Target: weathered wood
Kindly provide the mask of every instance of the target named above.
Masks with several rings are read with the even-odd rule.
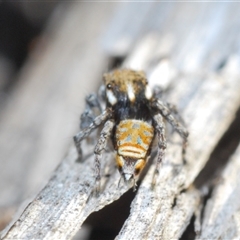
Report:
[[[201,197],[198,190],[189,188],[186,192],[179,194],[175,200],[176,204],[173,208],[172,206],[172,210],[171,214],[167,220],[166,226],[163,231],[163,234],[162,239],[179,239],[182,235],[184,231],[189,224],[192,217],[195,212],[199,207],[200,203],[200,197]],[[155,225],[153,230],[157,231],[157,229]]]
[[[235,212],[227,222],[222,223],[222,227],[223,226],[225,230],[221,235],[219,238],[220,239],[229,239],[236,240],[240,239],[240,212],[239,210]]]
[[[239,225],[237,228],[236,222],[238,218],[240,206],[240,145],[231,158],[223,172],[219,178],[219,182],[213,192],[212,196],[208,201],[205,209],[201,233],[198,239],[222,239],[228,239],[239,238]]]

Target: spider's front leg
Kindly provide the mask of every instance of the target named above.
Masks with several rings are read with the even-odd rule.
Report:
[[[154,101],[153,100],[152,106],[153,104],[153,107],[160,111],[160,112],[163,116],[169,122],[182,138],[183,140],[182,151],[182,155],[183,161],[185,164],[186,160],[185,158],[187,142],[189,133],[188,132],[186,128],[174,117],[171,110],[168,106],[158,99]],[[176,110],[175,110],[174,114],[178,114]],[[180,116],[179,119],[181,119]]]
[[[114,120],[110,119],[112,120],[109,120],[105,123],[103,128],[100,134],[100,137],[94,150],[95,158],[95,163],[96,181],[96,189],[98,193],[100,189],[100,187],[101,173],[100,175],[101,166],[102,152],[105,148],[107,143],[107,141],[112,133],[112,130],[115,124],[114,125]]]
[[[78,152],[78,157],[80,161],[82,155],[81,146],[81,141],[89,135],[92,131],[103,123],[111,116],[111,111],[110,109],[106,109],[106,110],[102,112],[102,114],[98,116],[93,120],[89,126],[83,129],[79,132],[73,137],[76,148]]]
[[[160,166],[164,156],[166,147],[165,131],[164,127],[163,116],[162,118],[161,114],[157,114],[152,118],[154,119],[154,123],[157,134],[158,146],[158,152],[157,161],[152,183],[153,187],[155,186],[156,182],[156,178],[159,173]]]
[[[99,101],[98,97],[96,94],[92,93],[93,94],[89,94],[85,99],[85,103],[86,103],[84,112],[81,114],[80,121],[80,129],[83,129],[89,126],[94,120],[96,116],[97,115],[103,112],[102,111],[101,105]]]

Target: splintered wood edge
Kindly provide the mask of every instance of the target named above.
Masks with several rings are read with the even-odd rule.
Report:
[[[227,222],[227,223],[224,224],[225,228],[224,231],[218,239],[226,239],[239,240],[240,238],[240,210],[239,210],[235,212]]]
[[[236,220],[238,219],[240,206],[240,168],[240,144],[237,149],[231,158],[226,167],[220,176],[218,184],[213,191],[212,196],[207,202],[203,220],[202,230],[200,235],[198,239],[218,239],[222,236],[226,236],[222,239],[226,239],[227,235],[232,234],[235,228],[234,236],[228,236],[228,239],[239,238],[240,235],[239,228],[236,228]]]

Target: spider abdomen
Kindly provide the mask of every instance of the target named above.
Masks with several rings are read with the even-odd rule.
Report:
[[[116,128],[116,136],[117,153],[125,158],[145,159],[152,141],[154,135],[154,131],[153,126],[146,122],[141,120],[131,119],[127,119],[129,120],[122,120],[118,125]]]

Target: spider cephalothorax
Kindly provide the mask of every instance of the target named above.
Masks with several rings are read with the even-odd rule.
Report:
[[[103,89],[106,101],[106,109],[100,115],[93,119],[88,123],[88,127],[83,128],[74,138],[75,144],[78,150],[79,154],[81,154],[80,142],[94,129],[104,123],[104,126],[101,132],[99,140],[95,148],[96,176],[96,180],[100,182],[100,163],[103,151],[106,146],[107,139],[111,136],[114,148],[116,152],[116,163],[121,175],[126,182],[136,181],[136,177],[140,174],[146,163],[150,155],[152,142],[156,135],[158,143],[158,156],[156,170],[157,173],[164,155],[164,151],[166,147],[165,135],[163,117],[167,120],[180,135],[183,139],[183,153],[185,148],[187,140],[188,132],[175,118],[171,113],[171,105],[163,103],[160,99],[158,99],[149,87],[145,74],[141,71],[135,71],[127,69],[118,69],[104,75],[104,87]],[[85,125],[91,114],[91,108],[97,107],[101,110],[100,105],[97,98],[91,95],[92,99],[88,97],[87,105],[88,107],[83,114],[81,118]]]

